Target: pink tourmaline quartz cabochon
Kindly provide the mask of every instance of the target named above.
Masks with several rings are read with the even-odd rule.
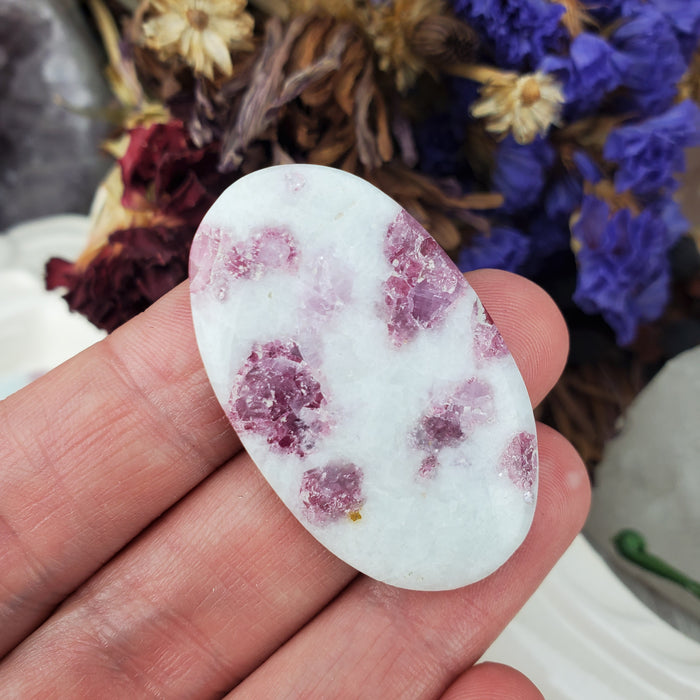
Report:
[[[503,564],[523,540],[533,519],[537,487],[537,451],[534,420],[524,383],[500,335],[476,295],[440,247],[403,208],[365,181],[340,170],[308,165],[288,165],[257,171],[229,186],[206,215],[193,242],[190,260],[191,305],[199,348],[214,391],[251,457],[287,507],[324,546],[349,564],[377,580],[412,590],[455,589],[484,577]]]

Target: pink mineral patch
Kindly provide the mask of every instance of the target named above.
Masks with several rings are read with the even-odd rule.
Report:
[[[521,432],[512,438],[501,456],[500,464],[501,468],[518,488],[526,494],[531,493],[537,477],[537,448],[535,435],[527,432]]]
[[[383,289],[388,331],[395,345],[399,346],[409,341],[422,329],[430,329],[442,322],[450,306],[467,287],[465,280],[456,270],[444,251],[406,211],[402,210],[388,228],[384,244],[384,253],[393,270],[392,275],[383,283]]]
[[[304,297],[304,307],[315,314],[326,316],[330,315],[350,302],[352,295],[353,280],[349,270],[340,261],[336,260],[330,255],[320,256],[315,262],[313,270],[310,274],[310,284]],[[310,323],[316,323],[317,319],[310,319]]]
[[[213,284],[213,271],[217,257],[224,235],[220,229],[202,224],[193,240],[190,253],[189,273],[191,293],[200,293]],[[220,285],[226,282],[223,275],[219,281]]]
[[[362,490],[363,474],[360,468],[349,462],[331,463],[323,468],[314,468],[304,472],[300,489],[300,495],[304,514],[309,521],[315,524],[324,525],[347,516],[354,520],[360,519],[358,511],[364,505],[365,499]]]
[[[509,355],[508,349],[499,331],[493,322],[491,317],[483,307],[479,301],[475,301],[473,309],[472,316],[474,339],[474,350],[478,361],[487,360],[493,358],[502,358]]]
[[[438,465],[437,457],[435,455],[431,455],[422,459],[422,462],[417,475],[422,479],[429,479],[435,476]]]
[[[239,370],[237,380],[228,403],[228,415],[235,429],[255,433],[264,437],[271,446],[281,452],[303,456],[313,449],[319,436],[328,431],[329,427],[325,398],[321,388],[295,342],[275,340],[264,344],[254,346],[244,366]]]
[[[190,256],[190,283],[192,293],[198,293],[208,289],[213,290],[217,298],[222,301],[227,297],[231,281],[237,279],[259,280],[266,272],[273,270],[296,271],[298,260],[298,246],[290,231],[284,227],[264,227],[250,232],[249,238],[234,245],[232,239],[231,233],[223,229],[202,225],[194,239]]]
[[[418,450],[430,452],[431,456],[424,459],[419,472],[420,477],[433,476],[438,466],[436,454],[442,449],[456,446],[470,436],[479,425],[486,424],[495,418],[495,407],[491,387],[483,380],[473,377],[460,385],[446,400],[432,404],[422,417],[410,435],[411,442]]]
[[[485,381],[472,377],[461,385],[446,399],[432,405],[421,418],[418,425],[411,434],[412,442],[417,448],[432,451],[454,446],[471,434],[477,426],[488,422],[495,417],[495,410],[491,388]]]
[[[232,248],[225,260],[224,267],[232,278],[258,279],[269,270],[286,270],[290,271],[296,269],[298,255],[296,242],[288,229],[283,227],[266,227],[250,233],[245,241]]]

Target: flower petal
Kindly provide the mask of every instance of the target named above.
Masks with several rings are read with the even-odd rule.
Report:
[[[147,40],[147,43],[151,48],[160,49],[170,45],[178,41],[187,27],[186,21],[183,17],[173,13],[168,13],[159,17],[153,18],[144,23],[143,30]]]
[[[234,18],[214,18],[210,26],[213,30],[221,36],[228,46],[236,47],[237,44],[248,44],[253,32],[254,26],[254,19],[250,14],[244,13],[240,17]]]
[[[233,68],[229,51],[222,37],[214,31],[206,28],[201,34],[204,50],[207,55],[221,71],[224,75],[229,76],[233,73]]]

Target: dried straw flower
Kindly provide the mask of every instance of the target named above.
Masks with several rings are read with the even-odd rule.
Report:
[[[451,72],[484,83],[480,93],[480,98],[472,105],[471,112],[474,117],[484,119],[486,129],[498,137],[505,137],[510,131],[518,144],[531,143],[537,135],[545,135],[551,126],[560,124],[562,106],[565,101],[561,86],[553,77],[540,71],[523,75],[480,66],[456,66]]]
[[[429,17],[418,24],[410,40],[413,51],[424,58],[430,63],[440,67],[455,64],[468,64],[474,61],[479,45],[479,38],[476,32],[466,23],[450,15],[438,15]]]
[[[427,67],[425,57],[416,51],[414,41],[419,28],[428,19],[443,14],[444,8],[442,0],[395,0],[395,2],[382,4],[369,4],[367,13],[366,31],[372,41],[378,60],[380,70],[394,73],[397,90],[403,93],[414,84],[416,79]]]
[[[142,24],[146,47],[156,50],[163,59],[179,57],[192,67],[195,73],[213,80],[216,68],[224,77],[230,77],[233,72],[230,50],[253,50],[252,36],[254,21],[251,15],[245,11],[246,0],[145,0],[146,15],[154,14]]]

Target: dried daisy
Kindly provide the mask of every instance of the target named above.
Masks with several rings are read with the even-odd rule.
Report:
[[[416,79],[426,68],[425,58],[415,49],[415,38],[421,25],[426,21],[442,14],[445,9],[442,0],[396,0],[391,3],[369,5],[367,22],[364,28],[372,41],[377,56],[380,70],[394,73],[397,90],[403,93],[414,84]]]
[[[472,105],[471,113],[474,117],[485,120],[485,127],[491,133],[503,138],[510,131],[517,143],[524,144],[532,142],[538,134],[545,135],[551,126],[560,124],[562,108],[565,100],[561,86],[553,77],[540,71],[523,75],[480,66],[459,66],[454,72],[460,75],[483,83],[480,93],[480,98]]]
[[[246,0],[145,0],[145,14],[148,18],[142,26],[146,46],[156,51],[164,59],[179,57],[192,67],[195,73],[213,80],[216,68],[223,76],[230,77],[233,72],[230,50],[253,50],[252,36],[254,21],[251,15],[245,11]]]

